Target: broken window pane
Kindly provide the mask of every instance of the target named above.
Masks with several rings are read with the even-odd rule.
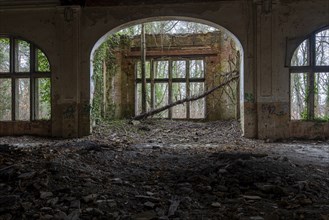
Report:
[[[325,120],[329,120],[329,73],[315,73],[315,111],[314,109],[315,118]]]
[[[18,79],[16,82],[16,111],[15,109],[16,115],[16,120],[21,120],[25,121],[30,120],[30,79],[28,78],[21,78],[23,79]]]
[[[50,72],[50,66],[49,62],[47,58],[43,52],[41,50],[37,49],[36,52],[37,64],[37,68],[36,68],[38,72]]]
[[[320,32],[316,34],[315,38],[316,42],[315,50],[316,58],[316,65],[319,66],[329,66],[329,29],[327,29],[325,30]]]
[[[51,88],[50,79],[48,78],[38,78],[40,79],[36,79],[36,84],[37,92],[36,100],[37,98],[36,106],[37,104],[36,113],[36,119],[47,120],[49,120],[51,115]]]
[[[175,78],[186,78],[186,62],[184,61],[173,61],[172,64],[172,77]]]
[[[155,107],[156,109],[164,106],[168,104],[168,83],[155,83]],[[168,110],[161,112],[156,115],[155,117],[166,118],[168,117]]]
[[[190,118],[204,118],[205,116],[205,98],[202,98],[195,101],[192,101],[190,105]],[[204,83],[190,83],[190,95],[191,97],[200,95],[204,93]]]
[[[172,86],[172,101],[175,102],[186,98],[186,83],[173,83]],[[186,118],[186,103],[185,103],[183,104],[182,104],[172,107],[172,117],[175,118]]]
[[[10,72],[10,42],[9,38],[0,38],[0,73],[6,73]]]
[[[190,60],[189,65],[189,70],[190,78],[203,78],[204,76],[204,64],[203,60]]]
[[[25,41],[21,40],[15,40],[15,71],[18,72],[29,72],[30,70],[30,44]]]
[[[1,79],[0,80],[0,121],[4,121],[11,120],[12,118],[12,92],[11,79],[7,79],[3,78]]]
[[[292,73],[291,76],[291,82],[290,89],[291,87],[290,95],[291,93],[290,102],[291,106],[290,107],[291,119],[294,120],[305,120],[308,118],[307,113],[308,86],[307,73]]]
[[[304,41],[298,46],[298,47],[295,51],[292,57],[291,62],[291,66],[308,66],[309,64],[309,41],[308,39]]]
[[[169,78],[169,70],[168,72],[169,68],[168,69],[169,65],[169,62],[167,61],[155,61],[154,64],[155,65],[154,78],[157,79]]]

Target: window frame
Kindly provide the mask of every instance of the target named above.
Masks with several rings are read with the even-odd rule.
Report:
[[[308,84],[307,84],[309,91],[308,98],[306,103],[307,109],[307,121],[315,121],[315,113],[314,115],[315,109],[315,73],[322,73],[329,72],[329,65],[325,66],[320,66],[316,65],[316,35],[322,31],[329,30],[329,25],[313,32],[301,41],[298,43],[297,47],[293,50],[289,60],[289,97],[289,117],[291,121],[300,121],[297,119],[292,119],[291,114],[291,95],[292,97],[291,90],[291,79],[292,73],[307,73],[307,79]],[[292,66],[291,63],[294,53],[298,48],[305,40],[308,40],[308,57],[309,61],[307,66]]]
[[[155,108],[155,96],[154,92],[156,83],[164,83],[168,84],[168,103],[173,103],[173,83],[185,83],[186,87],[186,96],[190,98],[190,83],[203,83],[205,89],[206,73],[206,64],[204,56],[191,56],[183,57],[166,57],[152,58],[146,59],[146,62],[150,62],[150,77],[146,79],[146,83],[151,85],[151,104],[150,108],[153,109]],[[155,63],[160,61],[168,61],[168,78],[155,78],[154,75],[155,67]],[[168,117],[163,117],[168,119],[187,120],[201,120],[206,118],[205,114],[206,110],[206,102],[204,108],[204,116],[201,118],[191,118],[190,115],[191,109],[190,111],[191,102],[186,102],[186,117],[182,118],[177,118],[173,117],[173,108],[168,108]],[[190,62],[195,60],[202,60],[203,66],[203,77],[195,78],[197,77],[190,77]],[[174,61],[185,61],[185,68],[186,72],[185,74],[185,78],[174,78],[172,69]],[[135,65],[135,115],[139,114],[138,113],[138,105],[137,101],[138,91],[138,84],[142,85],[142,78],[138,78],[138,63],[141,60],[136,60]]]
[[[52,103],[50,100],[50,115],[49,119],[37,119],[37,111],[38,107],[37,82],[38,79],[46,78],[50,80],[50,85],[52,85],[51,80],[51,64],[48,57],[44,51],[39,47],[30,41],[20,37],[3,34],[0,34],[0,38],[5,38],[9,39],[9,44],[10,48],[9,53],[9,72],[0,72],[0,79],[11,79],[11,95],[12,93],[11,102],[11,120],[4,120],[0,121],[0,122],[13,121],[21,121],[25,122],[34,121],[50,121],[52,117]],[[29,120],[17,120],[17,116],[18,106],[16,103],[17,99],[17,81],[20,79],[29,79],[30,81],[29,96],[30,94],[30,115]],[[16,50],[17,41],[26,41],[29,45],[29,72],[20,72],[16,71],[15,67],[16,63],[16,56],[15,48]],[[47,60],[49,64],[49,71],[38,71],[37,50],[43,53]],[[50,86],[50,97],[52,97],[52,86]]]

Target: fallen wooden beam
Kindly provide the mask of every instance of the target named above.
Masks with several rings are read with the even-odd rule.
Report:
[[[150,116],[157,114],[168,109],[177,105],[182,104],[186,102],[193,101],[203,98],[212,93],[218,89],[223,87],[236,80],[240,77],[239,76],[237,73],[238,72],[233,72],[228,74],[232,75],[234,75],[233,76],[229,78],[222,83],[217,86],[216,86],[211,89],[200,95],[194,96],[188,98],[182,99],[167,105],[160,108],[149,111],[150,112],[143,113],[134,117],[133,116],[133,120],[138,120],[145,119]],[[235,73],[236,75],[233,74]]]

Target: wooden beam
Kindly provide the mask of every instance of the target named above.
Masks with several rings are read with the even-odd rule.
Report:
[[[86,0],[86,6],[114,6],[123,5],[121,6],[128,5],[145,5],[164,4],[173,4],[192,3],[200,3],[200,0]],[[207,0],[203,0],[202,3],[208,2],[212,2],[223,1],[223,0]],[[233,1],[235,0],[231,0],[229,1]],[[227,1],[228,0],[224,0],[225,1]]]
[[[211,49],[188,49],[184,50],[178,49],[178,50],[158,51],[155,50],[153,51],[148,50],[146,53],[146,57],[157,57],[176,56],[188,57],[195,56],[217,56],[219,52]],[[130,57],[140,57],[140,51],[131,51],[125,56]]]
[[[146,113],[147,109],[147,103],[146,99],[147,95],[146,86],[146,47],[145,30],[145,26],[143,22],[141,25],[141,51],[140,49],[139,54],[141,61],[141,66],[142,84],[142,113]]]

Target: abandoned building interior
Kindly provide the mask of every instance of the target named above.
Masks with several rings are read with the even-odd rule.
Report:
[[[120,0],[0,0],[0,219],[243,219],[264,220],[289,219],[329,219],[329,0]]]

